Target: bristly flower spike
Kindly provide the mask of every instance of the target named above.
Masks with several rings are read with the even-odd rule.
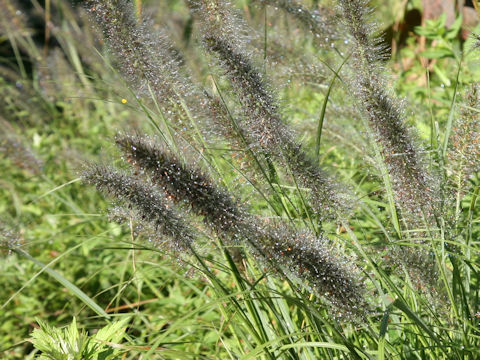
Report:
[[[322,234],[316,236],[310,232],[295,232],[283,226],[265,226],[257,225],[256,237],[261,256],[269,262],[274,264],[284,274],[298,281],[312,292],[332,305],[336,312],[334,316],[342,320],[359,319],[369,312],[371,307],[368,305],[365,284],[360,275],[360,271],[353,261],[331,245],[331,241]]]
[[[91,165],[81,173],[84,181],[96,186],[98,190],[114,198],[123,202],[130,208],[138,212],[139,221],[146,223],[157,231],[169,237],[172,243],[171,250],[189,250],[193,244],[195,239],[194,233],[188,224],[175,210],[171,208],[163,195],[157,191],[153,185],[126,174],[117,171],[109,167],[100,165]]]
[[[188,75],[182,68],[179,54],[168,37],[164,32],[154,29],[153,25],[147,20],[138,20],[132,2],[125,0],[88,0],[90,14],[94,17],[98,28],[102,31],[106,44],[117,62],[117,67],[120,72],[136,89],[139,95],[143,95],[148,98],[154,95],[156,103],[160,106],[164,117],[174,117],[181,121],[188,117],[184,108],[184,103],[190,99],[195,100],[198,95]],[[192,101],[189,106],[199,105]]]
[[[204,217],[205,222],[220,236],[236,245],[240,242],[244,242],[257,258],[272,270],[297,279],[310,287],[313,292],[326,299],[338,310],[338,314],[345,317],[358,317],[367,311],[364,284],[359,280],[358,269],[346,258],[335,252],[328,244],[328,239],[308,233],[296,233],[285,227],[276,227],[263,224],[244,210],[229,193],[220,189],[211,179],[200,171],[180,162],[175,156],[163,149],[151,139],[135,136],[122,135],[117,137],[116,142],[130,163],[149,176],[151,180],[176,201],[185,201],[196,214]]]
[[[20,234],[7,224],[0,220],[0,254],[10,255],[16,247],[18,247],[22,245],[23,240]]]
[[[319,9],[311,10],[295,0],[256,0],[263,5],[269,5],[282,10],[290,15],[314,35],[318,45],[330,48],[333,42],[337,38],[335,24],[338,20],[334,18],[334,12],[326,7]]]
[[[196,213],[204,217],[205,221],[217,231],[224,232],[233,227],[243,216],[232,196],[217,189],[207,177],[199,171],[188,170],[186,165],[175,156],[158,146],[153,140],[144,137],[125,135],[118,135],[116,139],[116,144],[125,155],[127,160],[134,166],[150,174],[153,182],[161,185],[163,191],[171,196],[173,200],[180,199],[188,203]],[[232,229],[234,233],[237,229]]]
[[[370,130],[375,140],[379,143],[384,160],[393,185],[396,196],[403,210],[412,217],[420,217],[424,215],[428,218],[435,214],[439,200],[438,195],[437,182],[427,169],[426,163],[421,154],[422,150],[413,139],[413,135],[405,123],[405,117],[402,102],[389,91],[380,62],[383,51],[376,41],[374,27],[369,21],[370,9],[366,0],[338,0],[339,7],[345,24],[352,38],[353,48],[352,59],[355,69],[351,89],[358,99],[367,117]]]
[[[302,148],[295,140],[293,132],[289,129],[281,115],[276,99],[261,73],[257,68],[246,50],[244,44],[238,45],[238,40],[228,31],[222,31],[225,21],[217,21],[216,13],[210,7],[203,5],[196,8],[195,12],[202,21],[204,28],[204,34],[203,41],[207,50],[215,54],[229,79],[241,104],[244,115],[238,125],[244,135],[249,147],[254,147],[258,152],[272,157],[290,171],[293,176],[298,180],[300,186],[309,188],[312,206],[321,218],[336,218],[339,213],[345,212],[349,207],[341,188],[331,176],[327,175],[324,171]]]
[[[457,188],[459,200],[470,188],[468,181],[476,174],[480,171],[480,86],[475,83],[467,93],[465,106],[461,110],[459,119],[452,129],[453,134],[449,142],[450,146],[450,150],[448,154],[448,158],[453,166],[451,166],[455,180],[453,185]]]

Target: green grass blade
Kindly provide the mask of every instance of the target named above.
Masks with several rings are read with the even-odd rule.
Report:
[[[41,272],[46,272],[61,284],[75,296],[78,298],[100,316],[109,319],[110,317],[94,300],[87,295],[80,289],[56,271],[50,268],[49,267],[33,257],[25,251],[17,248],[12,250],[13,251],[31,261],[41,268]]]
[[[322,133],[324,120],[328,101],[329,101],[331,91],[333,87],[335,80],[339,77],[339,73],[346,62],[349,59],[350,55],[345,57],[337,70],[338,71],[333,71],[334,73],[328,87],[322,106],[318,122],[317,129],[316,139],[315,152],[315,156],[318,163],[320,155],[320,149]]]
[[[443,159],[445,159],[447,152],[449,139],[453,124],[453,120],[455,113],[455,105],[457,97],[458,92],[459,78],[462,70],[461,61],[459,63],[455,81],[454,92],[450,108],[448,120],[445,131],[445,136],[444,140],[442,153],[443,155]]]

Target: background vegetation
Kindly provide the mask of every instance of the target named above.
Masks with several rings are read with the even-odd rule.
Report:
[[[415,128],[415,135],[424,145],[428,168],[443,173],[444,194],[454,198],[432,230],[425,221],[412,222],[395,197],[352,92],[351,85],[357,71],[351,56],[352,40],[345,26],[321,29],[321,37],[270,1],[236,1],[234,6],[252,31],[245,48],[271,84],[272,93],[278,95],[281,112],[308,154],[344,184],[348,193],[349,219],[320,222],[329,239],[360,268],[367,287],[368,310],[362,318],[344,319],[335,315],[324,299],[263,267],[251,255],[239,259],[197,220],[202,262],[165,249],[156,243],[146,241],[134,231],[134,221],[118,224],[109,220],[111,201],[80,180],[86,162],[108,163],[125,168],[112,140],[118,132],[149,134],[189,150],[188,158],[218,180],[259,218],[279,225],[288,221],[298,227],[317,231],[320,223],[295,182],[276,165],[268,182],[252,170],[245,150],[219,139],[219,130],[200,130],[194,113],[179,120],[164,113],[150,86],[140,91],[128,79],[91,16],[102,1],[81,4],[49,0],[29,3],[10,1],[0,3],[0,239],[2,255],[0,262],[0,358],[5,359],[32,359],[39,356],[56,359],[360,359],[479,359],[479,344],[478,269],[480,209],[478,205],[480,140],[477,117],[480,108],[474,84],[480,79],[479,57],[475,37],[462,38],[462,17],[447,29],[444,17],[421,24],[407,22],[406,14],[422,7],[419,1],[385,0],[376,4],[374,18],[387,35],[383,45],[394,48],[379,65],[393,74],[385,82],[405,103],[406,124]],[[199,25],[183,1],[147,2],[136,0],[134,4],[138,18],[152,17],[151,30],[164,29],[173,42],[182,65],[189,70],[191,77],[210,93],[230,96],[226,101],[238,112],[224,71],[213,65],[201,42]],[[415,262],[408,254],[424,252],[434,259],[436,275],[428,281],[428,261]],[[331,1],[304,2],[306,7],[334,13],[335,6]],[[188,148],[180,138],[188,139],[192,147]],[[270,186],[265,199],[260,193]]]

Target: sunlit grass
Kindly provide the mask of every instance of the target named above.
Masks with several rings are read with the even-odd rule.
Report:
[[[51,44],[47,61],[30,33],[14,27],[16,12],[2,22],[2,40],[13,48],[0,71],[0,113],[9,142],[0,130],[0,190],[1,238],[0,358],[25,360],[39,354],[29,338],[39,319],[57,328],[70,324],[75,316],[78,327],[91,333],[123,318],[127,323],[125,337],[110,345],[121,351],[120,359],[474,359],[480,356],[478,322],[479,182],[476,176],[465,179],[461,168],[442,157],[445,131],[455,133],[460,115],[467,122],[476,117],[476,103],[464,101],[463,63],[444,62],[452,70],[450,86],[442,86],[432,71],[432,83],[396,84],[404,93],[427,94],[425,98],[410,99],[432,118],[413,116],[424,137],[438,133],[425,152],[431,166],[438,166],[442,176],[456,179],[444,185],[457,193],[452,206],[433,221],[427,216],[414,222],[404,217],[378,146],[368,137],[344,85],[351,79],[348,47],[338,52],[315,49],[315,42],[292,19],[269,7],[266,14],[262,7],[238,7],[249,23],[263,34],[251,41],[262,54],[247,54],[264,62],[259,67],[280,97],[278,110],[297,134],[303,150],[351,191],[351,214],[321,222],[310,204],[311,190],[291,174],[300,170],[280,159],[285,153],[267,159],[236,132],[236,144],[221,138],[222,133],[201,123],[197,97],[174,101],[182,92],[164,92],[166,83],[150,86],[154,72],[142,86],[123,79],[120,64],[95,40],[100,37],[60,0],[48,3],[62,12],[47,11],[54,25],[48,36],[58,43]],[[321,232],[358,266],[367,285],[365,316],[355,319],[333,316],[332,309],[298,277],[288,277],[249,254],[247,245],[226,241],[225,234],[212,231],[187,204],[177,206],[194,225],[198,242],[190,255],[165,252],[163,242],[170,241],[158,233],[151,243],[135,230],[135,215],[120,226],[109,219],[110,201],[79,180],[86,163],[108,164],[124,170],[127,166],[113,145],[117,132],[151,134],[182,161],[195,164],[226,191],[231,191],[252,215],[269,224],[283,223],[292,228]],[[197,81],[227,109],[230,127],[247,111],[239,111],[225,72],[206,65],[208,57],[193,37],[184,49],[190,19],[182,3],[172,2],[171,7],[161,4],[164,22],[174,19],[170,32],[191,71],[192,82]],[[451,138],[458,151],[479,150],[475,128],[465,136]],[[425,266],[418,254],[428,254],[437,271],[433,284],[425,280]],[[135,1],[137,18],[148,14],[148,2]],[[393,9],[394,1],[382,4],[377,15]],[[161,58],[142,65],[161,66]],[[142,58],[128,64],[134,72]],[[463,160],[478,165],[478,159],[465,156]],[[276,86],[288,78],[287,87]],[[127,34],[133,43],[137,34]]]

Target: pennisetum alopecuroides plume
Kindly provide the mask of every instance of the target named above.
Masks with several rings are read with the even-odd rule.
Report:
[[[364,285],[359,276],[359,271],[348,258],[342,255],[331,245],[329,240],[323,235],[316,236],[309,232],[296,232],[285,226],[271,226],[263,223],[243,209],[228,192],[221,189],[207,176],[200,171],[182,162],[170,152],[162,148],[152,139],[136,136],[123,135],[116,138],[116,142],[128,161],[144,174],[171,198],[178,202],[186,202],[193,212],[202,217],[207,225],[213,229],[215,233],[235,245],[242,243],[246,245],[260,261],[273,270],[294,278],[309,286],[313,292],[327,300],[337,311],[339,316],[356,317],[361,316],[367,309]]]

